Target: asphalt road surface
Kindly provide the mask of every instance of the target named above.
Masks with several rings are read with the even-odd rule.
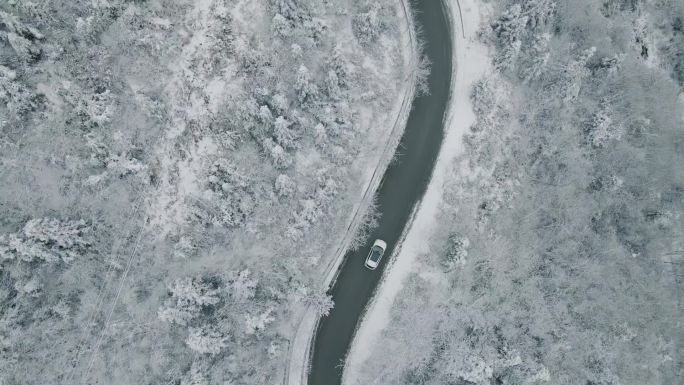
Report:
[[[443,137],[443,123],[450,90],[452,67],[452,47],[450,29],[442,0],[419,0],[411,3],[425,43],[425,52],[433,65],[428,79],[430,94],[415,99],[398,149],[399,161],[394,163],[387,169],[378,192],[379,209],[382,214],[379,226],[368,238],[365,245],[358,250],[347,254],[340,273],[331,291],[335,304],[329,315],[321,319],[316,334],[308,385],[336,385],[341,383],[344,359],[349,348],[356,326],[365,307],[372,296],[395,245],[399,239],[415,204],[419,202],[427,187]],[[379,267],[374,272],[364,267],[364,261],[374,240],[379,238],[387,241],[388,248]]]

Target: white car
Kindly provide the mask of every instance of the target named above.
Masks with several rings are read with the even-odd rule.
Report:
[[[383,255],[386,249],[387,245],[383,240],[376,239],[373,245],[370,250],[365,262],[365,266],[373,271],[378,266]]]

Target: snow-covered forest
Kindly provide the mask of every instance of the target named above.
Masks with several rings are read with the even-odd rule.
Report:
[[[464,139],[465,153],[453,161],[436,228],[428,242],[431,253],[418,256],[417,264],[392,306],[391,319],[357,376],[359,384],[557,384],[600,385],[681,384],[684,378],[682,319],[682,283],[684,254],[684,2],[663,0],[504,0],[486,3],[484,9],[492,8],[478,38],[493,49],[492,71],[472,88],[471,99],[477,119]]]
[[[405,56],[407,23],[400,2],[387,0],[92,0],[0,0],[0,384],[275,384],[282,381],[293,325],[293,314],[313,303],[323,314],[333,305],[319,284],[337,235],[345,231],[348,214],[363,192],[365,170],[375,167],[397,115],[397,103],[414,78]]]

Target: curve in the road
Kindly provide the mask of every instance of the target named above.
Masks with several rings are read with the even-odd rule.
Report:
[[[450,91],[452,68],[452,55],[451,36],[447,13],[441,0],[420,0],[411,2],[417,24],[421,26],[423,39],[425,44],[424,51],[433,65],[428,80],[430,94],[415,98],[399,148],[399,161],[391,164],[385,173],[378,192],[378,205],[382,215],[379,227],[372,232],[363,247],[346,255],[340,272],[331,291],[335,304],[329,315],[321,319],[316,334],[308,385],[336,385],[341,383],[343,364],[357,324],[380,279],[388,257],[392,255],[395,244],[399,239],[415,204],[421,199],[427,187],[443,138],[443,124]],[[364,261],[370,247],[376,238],[384,239],[389,245],[381,265],[374,272],[364,268]]]

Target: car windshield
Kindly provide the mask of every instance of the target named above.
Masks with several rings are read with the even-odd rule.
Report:
[[[382,248],[381,248],[378,246],[373,246],[371,250],[369,259],[373,262],[376,263],[379,261],[383,253]]]

